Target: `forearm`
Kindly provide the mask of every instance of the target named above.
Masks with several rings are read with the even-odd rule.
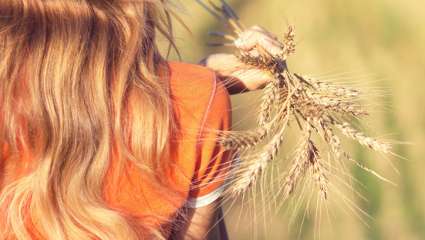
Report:
[[[226,229],[221,208],[214,204],[209,206],[197,209],[184,209],[185,213],[183,215],[177,222],[178,227],[174,230],[171,239],[174,240],[227,240],[228,238]]]
[[[226,87],[228,91],[231,95],[262,89],[265,85],[272,78],[269,73],[252,67],[240,62],[238,58],[233,55],[229,54],[213,54],[200,61],[199,65],[205,66],[215,71]]]
[[[224,64],[225,66],[225,61],[221,61],[217,58],[216,54],[208,57],[201,60],[198,64],[209,68],[215,71],[217,75],[224,84],[230,95],[232,95],[239,94],[244,92],[249,91],[248,87],[241,81],[239,79],[226,75],[228,74],[223,74]]]
[[[215,225],[213,226],[208,235],[208,240],[226,240],[230,239],[228,237],[227,228],[225,224],[222,208],[221,208],[217,211]]]

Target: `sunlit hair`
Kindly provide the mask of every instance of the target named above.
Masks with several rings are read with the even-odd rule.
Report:
[[[0,0],[0,140],[9,146],[8,160],[0,154],[0,216],[0,239],[31,239],[33,233],[27,229],[30,223],[41,239],[140,239],[148,227],[138,225],[128,217],[107,207],[103,197],[102,186],[112,156],[120,162],[131,161],[148,172],[160,172],[169,152],[169,138],[174,125],[170,104],[169,89],[166,79],[159,76],[166,71],[165,60],[160,56],[155,41],[155,32],[161,32],[171,40],[170,17],[165,0],[122,1],[118,0]],[[8,173],[18,172],[22,175],[18,179]]]

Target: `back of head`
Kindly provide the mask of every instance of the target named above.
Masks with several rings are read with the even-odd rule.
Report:
[[[133,161],[140,167],[156,168],[156,163],[168,153],[168,140],[172,124],[167,83],[157,76],[165,63],[155,46],[155,32],[161,32],[169,36],[169,17],[164,0],[0,0],[0,144],[9,146],[9,154],[0,152],[0,215],[0,235],[7,239],[32,239],[35,235],[42,239],[139,239],[144,233],[145,226],[132,222],[129,217],[108,208],[102,197],[102,181],[110,163],[113,150],[117,158]],[[13,174],[13,169],[20,169],[20,175]]]

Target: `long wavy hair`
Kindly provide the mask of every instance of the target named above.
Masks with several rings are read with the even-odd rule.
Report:
[[[141,0],[137,1],[111,0],[0,0],[0,142],[4,149],[0,153],[0,209],[2,213],[0,239],[32,239],[34,233],[28,230],[28,223],[32,225],[41,239],[141,239],[143,226],[137,226],[127,217],[107,206],[103,197],[103,182],[113,154],[120,161],[131,161],[144,170],[161,171],[163,161],[169,153],[169,139],[174,127],[167,80],[160,74],[167,71],[166,62],[161,56],[155,43],[155,32],[160,32],[172,41],[170,15],[165,0]],[[17,178],[11,172],[21,174]]]

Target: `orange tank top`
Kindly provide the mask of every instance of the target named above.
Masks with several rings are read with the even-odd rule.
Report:
[[[149,224],[167,236],[170,232],[170,225],[177,213],[183,206],[195,208],[204,206],[216,200],[224,189],[224,175],[230,167],[230,152],[219,146],[215,140],[217,136],[215,130],[231,130],[231,107],[229,94],[222,82],[218,79],[213,71],[201,66],[177,62],[169,62],[170,78],[170,92],[174,110],[179,126],[179,136],[178,143],[171,150],[173,159],[169,160],[172,167],[165,177],[173,184],[172,188],[177,190],[180,197],[176,198],[167,195],[167,192],[158,191],[156,185],[131,163],[126,164],[124,172],[119,175],[112,174],[115,166],[113,159],[104,181],[104,194],[106,203],[112,208],[142,221],[153,221]],[[3,156],[8,156],[8,146],[3,145]],[[150,220],[145,216],[156,216]]]

